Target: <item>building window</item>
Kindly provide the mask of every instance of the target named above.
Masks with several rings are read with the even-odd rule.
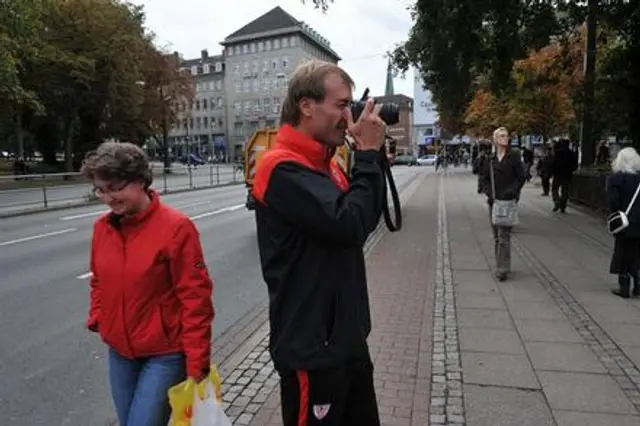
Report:
[[[248,51],[249,49],[247,44],[243,44],[245,45],[242,45],[242,53],[244,54],[248,54]]]
[[[270,51],[271,49],[271,40],[266,40],[265,43],[265,49],[266,51]]]
[[[278,97],[274,97],[273,100],[273,107],[272,111],[277,114],[279,112],[280,108],[280,100]]]
[[[241,53],[241,49],[239,45],[236,45],[235,48],[235,53],[236,55],[240,55]]]
[[[232,56],[233,54],[233,48],[231,47],[229,47],[225,49],[225,51],[227,55],[228,56]]]
[[[283,37],[281,43],[283,48],[288,48],[289,43],[287,42],[289,41],[287,37]]]
[[[197,76],[197,66],[192,66],[191,69],[191,74],[195,76],[196,74]]]
[[[203,117],[203,127],[206,129],[208,126],[208,117]]]
[[[270,87],[269,83],[269,79],[264,79],[263,86],[263,90],[266,91],[264,92],[269,91],[269,87]]]
[[[237,101],[235,102],[234,103],[234,113],[237,115],[241,114],[241,109],[242,107],[241,102]]]
[[[204,67],[204,73],[207,74],[210,72],[210,66],[209,64],[205,64]]]
[[[243,92],[248,93],[250,90],[250,81],[248,80],[244,80],[243,83]]]
[[[256,46],[255,42],[252,42],[250,45],[250,51],[251,53],[255,53],[256,51]]]
[[[273,48],[275,49],[279,49],[280,47],[280,40],[277,38],[273,40]]]
[[[207,99],[203,99],[202,102],[202,108],[203,110],[207,110],[208,108]]]
[[[244,104],[244,114],[249,114],[250,112],[251,106],[249,101],[245,101]]]
[[[217,108],[220,109],[222,108],[223,104],[222,98],[220,97],[218,97],[216,101]]]
[[[192,129],[194,128],[194,119],[192,116],[189,120],[189,128]]]
[[[196,110],[200,110],[200,102],[201,101],[197,100],[195,102],[195,108]]]
[[[289,58],[287,57],[283,57],[282,60],[282,66],[285,71],[288,67],[289,65]]]
[[[264,43],[263,41],[259,41],[258,44],[258,52],[263,52],[264,48]]]
[[[278,61],[277,59],[272,61],[272,69],[275,70],[277,69],[278,65]]]
[[[252,64],[252,71],[253,73],[257,73],[259,68],[259,62],[257,61],[253,61]]]
[[[223,68],[223,66],[221,62],[216,62],[215,65],[215,71],[217,72],[221,72]]]
[[[238,75],[240,72],[240,66],[239,64],[235,64],[234,67],[234,74]]]
[[[295,47],[296,45],[296,36],[291,36],[290,39],[289,43],[291,47]]]
[[[196,127],[197,129],[201,128],[201,119],[202,118],[198,117],[196,119]]]
[[[235,82],[235,93],[240,93],[241,91],[241,83],[239,82]]]
[[[214,98],[210,98],[210,108],[213,109],[215,108],[216,104],[216,99]]]

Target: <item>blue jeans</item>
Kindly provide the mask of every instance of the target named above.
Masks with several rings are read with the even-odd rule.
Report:
[[[186,379],[185,360],[184,354],[180,353],[131,360],[121,356],[110,347],[108,361],[111,390],[120,426],[167,426],[171,413],[167,393],[169,388]]]

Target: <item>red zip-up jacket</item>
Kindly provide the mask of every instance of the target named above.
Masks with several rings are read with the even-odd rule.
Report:
[[[213,283],[206,268],[197,230],[191,220],[182,213],[160,202],[158,195],[151,191],[152,201],[148,208],[134,216],[124,217],[108,214],[98,219],[95,224],[91,248],[91,273],[90,309],[87,324],[90,330],[99,331],[103,341],[121,355],[132,359],[181,352],[185,352],[187,376],[198,377],[209,369],[214,311],[212,301]]]

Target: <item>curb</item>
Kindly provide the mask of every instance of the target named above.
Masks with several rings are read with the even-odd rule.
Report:
[[[0,219],[32,215],[40,213],[52,212],[96,205],[102,204],[97,200],[93,200],[91,201],[86,201],[75,203],[70,203],[49,207],[43,207],[6,213],[0,213]],[[237,182],[233,182],[212,186],[189,188],[173,190],[169,190],[166,192],[159,192],[161,196],[190,192],[200,191],[233,186],[244,184],[243,180]]]

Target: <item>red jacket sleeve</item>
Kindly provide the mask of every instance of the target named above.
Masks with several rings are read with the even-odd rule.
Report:
[[[91,274],[90,279],[90,304],[88,317],[86,323],[87,329],[97,333],[99,325],[98,320],[101,307],[101,292],[99,279],[95,267],[95,249],[99,237],[96,226],[94,226],[94,230],[92,238],[90,256],[90,270]]]
[[[186,219],[177,232],[174,242],[175,249],[171,257],[171,272],[177,296],[183,306],[182,317],[182,337],[186,358],[187,375],[191,377],[198,377],[209,369],[210,363],[212,332],[212,323],[214,315],[212,298],[213,284],[206,267],[197,229],[191,221]]]

